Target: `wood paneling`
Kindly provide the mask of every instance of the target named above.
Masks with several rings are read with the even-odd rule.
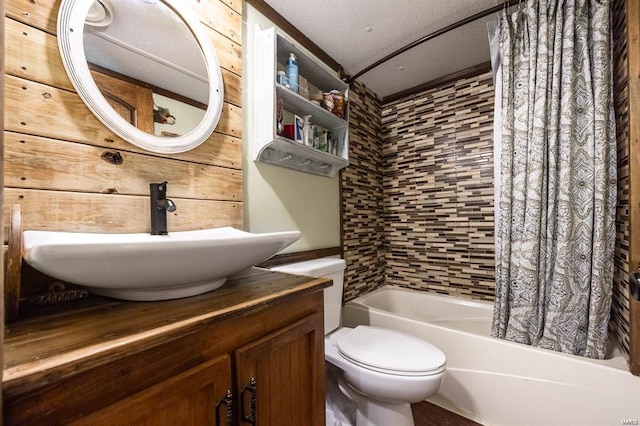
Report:
[[[5,321],[5,308],[4,291],[0,291],[0,364],[4,365],[4,349]],[[4,163],[3,159],[4,133],[4,125],[2,125],[2,132],[0,132],[0,211],[2,210],[3,204],[3,187]],[[5,49],[6,42],[0,45],[0,99],[4,99]],[[4,256],[0,256],[0,283],[4,283],[5,274],[4,269]],[[4,16],[5,6],[3,0],[0,4],[0,18]],[[4,101],[0,103],[0,118],[4,116]],[[0,23],[0,34],[4,34],[5,30],[4,23],[4,18]],[[4,418],[3,409],[3,402],[0,400],[0,419]],[[0,227],[0,239],[4,240],[3,230]],[[3,388],[0,382],[0,397],[3,393]]]
[[[73,86],[66,73],[60,56],[55,36],[12,19],[6,19],[6,73],[12,75],[35,81],[56,87],[73,91]],[[239,53],[241,49],[241,45],[225,40],[223,36],[214,39],[224,51],[222,55],[218,55],[221,65],[225,94],[225,101],[241,107],[241,80],[239,72],[241,68],[237,64],[240,60]],[[47,58],[47,66],[43,66],[43,58]],[[215,33],[209,30],[208,34]]]
[[[98,232],[115,233],[150,232],[149,197],[113,194],[100,194],[73,192],[13,188],[5,187],[4,202],[6,206],[17,203],[21,205],[23,220],[23,230],[52,230],[76,232]],[[233,226],[242,230],[242,202],[237,202],[181,198],[180,194],[171,196],[171,184],[169,184],[169,194],[177,206],[177,211],[167,214],[168,230],[179,231],[228,226]],[[3,223],[5,227],[3,235],[7,235],[8,212],[4,209]]]
[[[239,75],[242,75],[242,52],[241,45],[232,41],[221,34],[215,31],[205,27],[207,33],[208,33],[214,47],[220,66],[230,71]]]
[[[12,107],[7,109],[5,116],[5,129],[19,133],[43,136],[59,139],[96,145],[116,149],[145,152],[131,144],[122,140],[104,126],[88,109],[78,96],[74,93],[8,75],[5,80],[6,100]],[[241,140],[235,139],[241,135],[242,110],[234,105],[226,104],[217,130],[204,144],[194,150],[180,154],[165,157],[235,168],[241,168]],[[34,112],[40,111],[40,115]]]
[[[8,240],[8,249],[6,259],[6,266],[3,296],[4,294],[6,317],[8,321],[17,318],[19,312],[20,300],[22,251],[23,253],[22,238],[22,221],[20,205],[17,204],[10,206],[10,214],[7,238]]]
[[[240,0],[189,0],[189,4],[202,23],[239,44],[242,44],[242,5]],[[61,0],[41,0],[37,2],[22,0],[6,0],[6,15],[33,27],[41,29],[53,35],[57,33],[57,15]]]
[[[242,84],[240,76],[229,71],[225,69],[221,69],[223,81],[224,95],[224,100],[229,103],[240,107],[242,106]]]
[[[243,1],[241,0],[221,0],[221,2],[225,4],[234,10],[239,14],[242,15],[243,11]],[[212,0],[195,0],[198,1],[214,1]]]
[[[6,67],[5,72],[8,74],[39,82],[64,89],[74,90],[64,68],[57,44],[57,38],[43,31],[12,19],[5,19],[5,38],[7,48],[5,52]],[[46,62],[42,62],[44,57]]]
[[[14,108],[10,114],[5,114],[5,128],[8,132],[12,131],[21,136],[21,140],[26,140],[37,135],[102,147],[114,150],[122,150],[144,154],[148,156],[162,157],[190,162],[220,166],[240,170],[242,161],[241,155],[241,139],[215,132],[210,136],[206,142],[192,150],[184,153],[174,154],[164,154],[150,153],[121,139],[100,124],[94,116],[81,104],[73,105],[76,109],[67,114],[61,114],[62,120],[68,120],[70,124],[76,126],[75,130],[61,126],[57,126],[56,117],[45,117],[45,124],[30,119],[27,106]],[[68,92],[51,90],[43,93],[43,97],[61,93],[65,98],[69,96]],[[85,118],[88,123],[81,123],[79,118]],[[13,126],[7,126],[8,120],[12,120]],[[20,120],[24,116],[29,122]],[[21,88],[15,88],[18,93]],[[53,126],[48,128],[46,124]],[[29,129],[29,133],[24,131]]]
[[[148,152],[119,138],[95,117],[76,93],[64,69],[57,44],[56,25],[60,0],[7,0],[3,21],[6,68],[3,69],[5,110],[3,136],[6,140],[7,160],[4,164],[7,175],[3,197],[7,206],[15,203],[21,206],[24,229],[57,230],[84,232],[146,232],[150,231],[148,183],[168,180],[169,195],[179,208],[168,216],[169,232],[225,226],[243,227],[242,118],[242,2],[238,0],[189,0],[205,35],[215,49],[221,68],[225,95],[221,118],[216,130],[203,144],[185,153],[163,154]],[[3,230],[7,229],[8,209],[3,209]]]
[[[190,6],[203,24],[225,36],[237,44],[242,44],[242,12],[237,12],[222,1],[200,0],[188,0],[186,3]]]
[[[57,31],[56,27],[58,10],[62,0],[23,1],[25,0],[5,0],[5,12],[7,16],[25,23],[32,27],[41,29],[51,34],[55,35]]]
[[[35,188],[62,191],[146,196],[149,192],[149,182],[169,181],[168,196],[172,197],[177,194],[184,198],[209,200],[242,201],[242,173],[238,170],[179,161],[175,161],[171,159],[102,148],[52,139],[7,132],[5,136],[5,184],[10,187],[21,188]],[[82,175],[83,179],[78,179],[77,175]]]
[[[5,130],[44,136],[48,136],[80,142],[87,139],[96,140],[113,140],[118,137],[104,126],[91,112],[77,94],[28,80],[6,75],[5,82],[5,101],[9,107],[5,113]],[[242,109],[224,102],[221,116],[216,131],[233,137],[242,137]]]

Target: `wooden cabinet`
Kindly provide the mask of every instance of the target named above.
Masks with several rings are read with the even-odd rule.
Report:
[[[321,319],[316,316],[304,319],[235,351],[236,369],[236,382],[242,391],[241,400],[240,421],[246,420],[247,416],[259,419],[259,425],[282,425],[286,424],[297,425],[319,426],[324,425],[324,392],[319,392],[325,386],[317,381],[324,381],[324,376],[316,374],[315,366],[324,365],[323,332]],[[252,399],[255,410],[250,410]]]
[[[237,425],[324,425],[324,386],[323,289],[330,281],[299,277],[259,270],[241,279],[228,282],[223,289],[199,296],[167,302],[126,302],[99,298],[75,312],[10,323],[5,344],[5,364],[3,384],[4,425],[64,424],[83,425]],[[296,294],[295,288],[306,281],[301,294]]]
[[[310,173],[327,176],[335,176],[339,170],[348,165],[348,85],[337,77],[336,73],[318,59],[311,53],[275,27],[262,30],[256,27],[254,34],[251,77],[253,84],[251,91],[253,100],[250,104],[252,120],[253,155],[255,160]],[[285,70],[285,65],[290,53],[295,53],[300,77],[308,80],[310,95],[276,82],[277,70]],[[315,148],[313,143],[306,144],[295,139],[295,116],[301,119],[305,116],[310,116],[310,122],[316,125],[321,139],[327,134],[327,147],[322,149]],[[313,95],[337,91],[339,95],[344,98],[344,114],[337,115],[322,107],[322,101],[312,101]],[[286,133],[286,126],[293,126],[292,134]],[[281,117],[282,128],[280,132],[278,122]]]
[[[151,387],[71,423],[73,425],[91,426],[136,425],[162,426],[167,425],[202,425],[227,424],[221,420],[225,418],[227,390],[231,390],[231,361],[229,355],[223,355]]]
[[[186,425],[217,425],[240,424],[281,425],[286,424],[316,426],[324,425],[324,398],[322,376],[317,374],[317,367],[323,365],[324,355],[322,329],[322,318],[316,315],[307,317],[234,351],[235,369],[235,394],[233,390],[231,357],[225,354],[206,362],[71,423],[80,426],[142,425],[157,426],[181,424]],[[235,420],[227,419],[228,415]]]

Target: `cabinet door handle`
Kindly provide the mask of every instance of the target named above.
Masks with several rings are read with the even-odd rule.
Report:
[[[241,400],[241,422],[248,423],[255,426],[256,424],[256,399],[257,389],[256,380],[253,376],[250,381],[243,389],[240,396]],[[249,414],[245,414],[245,392],[250,392],[250,408],[251,410]]]
[[[233,398],[231,390],[227,390],[226,396],[218,401],[215,407],[215,421],[216,419],[215,426],[221,426],[220,419],[220,406],[224,405],[226,409],[226,426],[232,426],[232,410]]]

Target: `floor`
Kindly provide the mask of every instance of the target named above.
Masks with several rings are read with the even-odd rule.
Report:
[[[412,409],[414,417],[415,426],[481,426],[480,424],[459,415],[446,410],[440,407],[425,401],[416,404],[412,404]]]

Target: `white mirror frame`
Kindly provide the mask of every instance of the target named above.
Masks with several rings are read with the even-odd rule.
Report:
[[[123,139],[139,147],[153,152],[167,154],[184,152],[194,148],[206,141],[215,129],[221,116],[224,95],[223,90],[223,82],[217,57],[209,39],[190,9],[179,0],[161,0],[164,4],[173,10],[188,26],[196,38],[205,59],[209,83],[209,98],[208,107],[202,121],[196,128],[187,134],[175,137],[160,137],[143,132],[122,118],[109,104],[96,85],[90,72],[84,51],[83,38],[85,18],[93,1],[85,0],[62,0],[58,15],[57,25],[58,45],[65,69],[76,91],[87,106],[102,123]]]

